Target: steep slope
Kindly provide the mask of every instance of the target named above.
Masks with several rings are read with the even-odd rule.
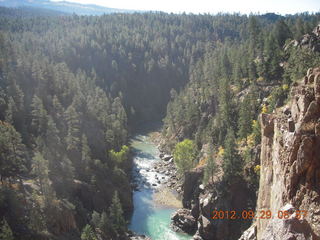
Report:
[[[262,133],[261,154],[261,172],[259,193],[257,205],[257,213],[264,211],[271,211],[274,216],[274,220],[260,219],[257,220],[257,235],[258,239],[277,239],[281,240],[292,239],[320,239],[320,122],[320,68],[309,69],[303,81],[292,88],[291,92],[290,102],[282,108],[271,114],[261,114]],[[286,220],[280,219],[282,209],[289,204],[293,206],[289,208],[297,210]],[[299,211],[306,211],[306,215],[299,220]]]
[[[320,113],[320,68],[309,68],[306,75],[301,81],[293,84],[288,103],[283,107],[270,114],[262,114],[260,117],[262,131],[261,154],[261,169],[260,184],[257,205],[257,214],[268,211],[274,215],[273,219],[264,219],[258,218],[249,230],[244,233],[241,239],[319,239],[320,235],[320,190],[319,186],[320,180],[320,125],[319,121]],[[301,49],[309,49],[315,52],[319,51],[319,46],[320,28],[318,24],[312,33],[304,35],[300,41],[291,41],[288,46],[292,45]],[[284,210],[288,211],[288,219],[281,219]]]
[[[289,32],[286,36],[277,34],[279,29],[289,30],[281,21],[271,36],[272,41],[264,45],[257,43],[251,53],[242,47],[245,43],[224,44],[221,48],[207,51],[203,60],[199,62],[193,76],[185,89],[178,94],[173,92],[173,99],[169,105],[163,131],[164,140],[162,146],[163,151],[175,151],[176,143],[190,137],[198,145],[200,154],[194,159],[193,168],[184,173],[183,197],[184,207],[191,211],[181,210],[173,218],[173,224],[184,230],[190,222],[183,219],[195,219],[196,223],[190,232],[195,233],[194,239],[238,239],[251,221],[255,221],[253,227],[243,235],[243,239],[255,239],[258,228],[260,240],[262,232],[269,226],[264,239],[285,239],[286,233],[277,228],[285,210],[291,211],[296,207],[299,211],[306,210],[309,221],[293,221],[294,228],[306,231],[306,237],[317,239],[315,234],[319,232],[316,214],[318,214],[318,178],[317,167],[319,163],[318,142],[311,136],[319,116],[319,105],[317,92],[318,86],[313,83],[319,81],[318,69],[309,70],[303,86],[297,82],[308,68],[320,65],[319,54],[316,47],[319,27],[308,34],[310,40],[308,44],[303,44],[306,35],[299,41],[289,41],[296,32]],[[252,60],[245,64],[243,69],[250,68],[247,72],[242,70],[240,75],[231,74],[243,68],[238,58],[234,58],[236,45],[240,56],[253,55]],[[289,103],[285,108],[279,125],[275,126],[280,107],[287,103],[287,96],[293,96],[299,107]],[[267,218],[262,214],[271,212],[274,216],[274,229]],[[270,44],[277,39],[280,46],[270,48]],[[300,133],[299,137],[289,139],[295,130]],[[299,184],[311,187],[309,192],[304,188],[299,188]],[[294,161],[296,172],[289,172]],[[299,158],[309,158],[306,165]],[[299,128],[306,129],[307,139]],[[259,69],[255,74],[250,74],[251,69]],[[230,216],[233,211],[237,214],[235,218]],[[291,154],[290,165],[286,158]],[[289,129],[287,136],[284,129]],[[288,229],[284,223],[283,230]],[[310,107],[313,113],[308,113]],[[259,218],[256,222],[254,215]],[[261,115],[261,122],[257,119]],[[224,51],[218,52],[223,47]],[[290,141],[295,141],[293,146]],[[219,211],[220,215],[214,214]]]

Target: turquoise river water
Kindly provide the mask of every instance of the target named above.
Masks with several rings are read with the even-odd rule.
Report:
[[[161,161],[159,157],[159,152],[155,144],[151,142],[149,137],[146,135],[138,135],[132,139],[131,144],[135,152],[134,165],[133,170],[134,182],[137,186],[137,190],[133,192],[134,210],[129,229],[137,233],[146,235],[153,240],[188,240],[192,238],[190,236],[174,232],[170,227],[170,218],[172,214],[176,209],[153,203],[153,195],[157,188],[161,187],[161,182],[159,185],[155,177],[156,176],[164,180],[168,177],[152,171],[152,167],[157,161]]]

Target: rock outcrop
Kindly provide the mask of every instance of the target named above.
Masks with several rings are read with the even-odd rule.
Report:
[[[135,233],[129,230],[126,234],[126,239],[129,240],[150,240],[152,239],[144,235],[138,234]]]
[[[194,200],[198,198],[200,191],[199,187],[202,181],[203,175],[203,168],[199,168],[189,172],[186,172],[184,180],[183,189],[183,197],[182,204],[183,202],[183,207],[187,208],[191,208],[191,205],[194,204]]]
[[[285,49],[287,49],[291,46],[305,48],[305,49],[309,49],[315,52],[320,52],[320,23],[313,31],[313,32],[309,34],[305,34],[299,41],[297,40],[293,40],[288,44],[285,47]]]
[[[257,229],[257,240],[274,240],[309,239],[315,240],[320,239],[320,68],[308,69],[307,74],[301,83],[294,84],[291,91],[290,101],[285,107],[278,109],[274,114],[263,114],[260,116],[262,132],[261,155],[260,185],[257,204],[257,214],[262,211],[271,211],[274,219],[257,219],[255,225]],[[289,213],[288,219],[282,219],[278,216],[278,212],[291,205]],[[297,217],[300,211],[306,211],[305,216]],[[241,239],[255,239],[253,238],[245,238],[245,232]]]
[[[196,229],[196,219],[192,216],[191,211],[192,210],[186,209],[178,209],[171,218],[172,222],[172,227],[175,231],[180,232],[178,231],[184,232],[190,234],[194,234]]]
[[[239,180],[230,186],[230,190],[228,194],[222,193],[222,189],[225,186],[220,179],[214,184],[204,187],[202,183],[203,173],[203,167],[198,167],[189,172],[186,173],[183,186],[183,198],[182,200],[184,208],[177,211],[172,218],[172,225],[174,230],[194,234],[193,239],[196,240],[209,240],[218,239],[220,240],[235,239],[241,234],[241,229],[248,227],[249,222],[245,222],[240,220],[218,219],[212,219],[212,214],[214,210],[223,211],[232,209],[238,212],[248,208],[248,198],[250,197],[254,198],[256,196],[250,196],[250,192],[243,180]],[[193,225],[193,218],[195,221],[195,225]]]
[[[257,228],[256,224],[253,224],[250,228],[245,231],[239,239],[240,240],[257,240]]]

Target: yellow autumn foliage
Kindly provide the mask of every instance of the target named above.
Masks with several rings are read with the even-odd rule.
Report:
[[[267,108],[266,104],[263,104],[262,108],[261,113],[267,113],[268,112],[268,108]]]
[[[206,157],[204,158],[202,158],[199,162],[197,166],[197,167],[201,167],[205,165],[207,163],[207,159],[209,158]]]
[[[253,147],[255,143],[255,136],[253,133],[248,136],[247,137],[247,144],[249,147]]]
[[[254,172],[257,174],[261,173],[260,172],[261,166],[260,165],[256,165],[254,168]]]
[[[222,157],[225,151],[223,147],[221,145],[218,150],[218,156],[221,157]]]
[[[286,91],[289,89],[289,85],[287,84],[283,84],[282,87],[283,90]]]

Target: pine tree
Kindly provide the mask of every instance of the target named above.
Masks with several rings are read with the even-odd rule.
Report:
[[[99,229],[107,235],[109,234],[111,228],[112,228],[111,224],[110,219],[105,211],[104,210],[101,214],[100,219],[98,226]]]
[[[94,210],[91,216],[91,223],[95,228],[99,228],[100,220],[101,222],[101,217],[99,213],[95,211]]]
[[[239,115],[238,125],[239,127],[238,135],[240,139],[246,138],[251,131],[252,123],[251,125],[252,119],[251,112],[250,97],[246,95],[242,103],[241,104]]]
[[[250,43],[250,49],[253,51],[257,50],[256,49],[257,43],[258,45],[259,35],[261,30],[257,17],[253,16],[250,16],[249,19],[249,23],[248,23]],[[254,52],[253,52],[254,54],[256,53]]]
[[[80,138],[79,133],[80,135],[80,118],[78,113],[77,113],[75,108],[71,105],[67,108],[67,109],[65,113],[65,117],[67,121],[68,131],[67,137],[66,140],[67,145],[67,149],[71,151],[72,150],[76,150],[79,148],[80,144]]]
[[[116,190],[113,196],[111,205],[109,208],[109,217],[111,224],[113,232],[118,236],[122,234],[123,234],[126,229],[126,224],[125,220],[123,216],[123,212],[120,200],[117,192]]]
[[[17,108],[14,101],[12,97],[10,97],[8,101],[7,108],[7,110],[5,112],[5,121],[11,124],[14,124],[14,116],[17,111]]]
[[[224,141],[227,132],[228,131],[226,130],[234,126],[233,121],[236,119],[233,113],[232,98],[230,90],[230,85],[229,85],[227,80],[223,78],[220,82],[219,93],[219,113],[217,121],[217,127],[219,134],[217,137],[218,139],[218,144],[221,145]]]
[[[32,171],[37,177],[39,182],[41,194],[42,194],[45,200],[46,206],[49,206],[52,201],[55,198],[54,193],[50,184],[49,173],[49,164],[48,160],[44,159],[43,155],[41,153],[37,152],[36,152],[32,160]]]
[[[266,38],[265,42],[265,46],[264,55],[266,56],[266,60],[264,62],[265,66],[264,67],[267,80],[271,81],[272,80],[276,80],[280,78],[282,73],[282,68],[280,67],[281,55],[281,50],[274,35],[271,32],[267,38]]]
[[[0,174],[1,180],[4,178],[19,178],[22,173],[26,171],[25,161],[27,156],[26,151],[25,145],[21,141],[21,136],[15,129],[11,124],[4,122],[0,121],[0,134],[1,132],[0,139]]]
[[[81,240],[97,240],[97,238],[91,226],[87,224],[83,229],[82,232],[81,236]]]
[[[91,157],[91,153],[87,138],[85,134],[83,134],[81,140],[81,154],[80,171],[81,179],[87,179],[89,176],[89,166],[91,161],[92,161]]]
[[[66,122],[64,117],[64,113],[65,111],[59,100],[57,96],[55,95],[53,98],[52,102],[53,106],[53,110],[54,116],[53,115],[54,122],[57,124],[57,128],[63,133],[65,133],[67,131]]]
[[[278,45],[281,49],[285,43],[286,40],[290,38],[292,38],[292,34],[288,26],[283,19],[280,19],[276,24],[274,28],[272,33],[275,39],[278,44]]]
[[[47,127],[45,132],[42,133],[44,142],[49,149],[50,147],[51,152],[58,152],[62,151],[61,140],[59,136],[59,131],[56,125],[56,124],[51,116],[48,116],[47,119]]]
[[[32,118],[31,126],[33,127],[35,135],[37,136],[42,134],[46,132],[47,128],[48,115],[46,110],[45,109],[42,101],[38,96],[34,95],[31,106],[32,108],[31,114]]]
[[[30,229],[31,229],[36,232],[40,232],[46,229],[46,217],[43,211],[43,207],[44,207],[42,203],[43,203],[42,199],[40,198],[39,197],[38,193],[35,191],[33,191],[32,196],[33,205],[30,210],[30,221],[28,225]],[[40,199],[42,200],[40,201],[38,200]]]
[[[232,183],[238,179],[241,175],[242,171],[242,160],[238,154],[236,147],[236,142],[235,135],[232,129],[229,129],[226,137],[224,145],[223,164],[224,177],[227,183]]]
[[[211,148],[208,154],[207,164],[206,165],[204,175],[204,182],[207,183],[211,181],[212,182],[213,182],[213,178],[216,172],[217,168],[214,156],[212,151]]]

